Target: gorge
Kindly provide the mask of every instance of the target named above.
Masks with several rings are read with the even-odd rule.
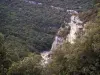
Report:
[[[100,0],[49,0],[0,0],[0,75],[100,75]]]
[[[41,54],[41,55],[43,59],[42,60],[42,64],[45,65],[49,63],[50,61],[50,56],[48,55],[53,54],[51,53],[63,44],[65,43],[63,42],[68,42],[72,44],[74,44],[75,40],[77,36],[77,33],[80,32],[80,34],[83,30],[84,24],[83,23],[79,18],[78,12],[74,10],[67,10],[67,12],[71,15],[70,22],[71,23],[65,23],[65,27],[60,27],[60,28],[57,33],[57,35],[56,35],[53,43],[50,51],[46,51],[42,53]]]
[[[84,25],[83,26],[82,21],[80,21],[78,14],[78,12],[74,10],[68,10],[68,8],[67,9],[59,7],[53,6],[54,5],[49,5],[49,7],[51,7],[53,9],[64,11],[66,11],[67,10],[66,14],[71,16],[72,17],[68,18],[70,21],[70,23],[64,22],[65,26],[64,28],[60,27],[57,33],[57,35],[56,35],[51,48],[50,51],[43,51],[41,54],[42,58],[41,63],[42,61],[42,65],[48,64],[49,59],[50,59],[49,55],[54,51],[52,50],[56,50],[57,48],[57,46],[61,46],[64,42],[71,42],[69,43],[74,44],[74,40],[76,39],[77,35],[78,32],[82,32]],[[33,1],[24,0],[24,1],[34,5],[44,5],[44,3]],[[64,36],[61,35],[64,30],[65,33]],[[77,6],[80,8],[81,10],[81,6]],[[60,33],[61,31],[61,34]]]

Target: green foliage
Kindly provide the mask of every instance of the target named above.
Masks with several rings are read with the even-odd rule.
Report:
[[[32,49],[30,49],[34,51],[37,50],[39,51],[46,50],[50,49],[51,44],[53,40],[53,37],[55,33],[56,32],[58,27],[59,27],[61,22],[60,19],[61,21],[62,17],[64,17],[59,15],[64,15],[60,12],[57,13],[51,9],[47,9],[50,7],[45,8],[45,6],[35,6],[23,1],[19,0],[15,1],[11,0],[12,1],[5,1],[8,3],[1,4],[0,11],[1,9],[0,13],[0,17],[3,19],[0,19],[0,24],[1,22],[0,27],[1,25],[0,30],[0,31],[7,36],[15,36],[17,38],[22,39],[22,41],[26,41],[24,42],[28,45],[26,46],[31,46]],[[8,40],[10,40],[9,38]]]
[[[7,57],[11,59],[13,61],[17,61],[22,59],[27,56],[28,56],[29,52],[30,53],[28,48],[27,47],[25,42],[23,41],[22,43],[22,40],[14,36],[8,36],[5,41],[6,41],[4,44],[6,49],[8,50],[6,50],[7,56]]]
[[[86,0],[82,1],[71,1],[72,3],[71,5],[70,1],[62,0],[54,0],[56,1],[50,0],[33,0],[37,2],[42,2],[43,4],[42,6],[34,5],[24,1],[25,0],[2,0],[0,6],[0,18],[3,18],[1,19],[0,20],[0,31],[7,36],[13,36],[17,37],[23,41],[25,41],[27,45],[31,47],[33,51],[41,51],[50,49],[51,45],[53,41],[53,38],[58,28],[63,23],[65,15],[67,17],[66,11],[62,11],[54,9],[53,10],[50,6],[52,5],[56,7],[61,7],[65,9],[66,9],[67,6],[72,9],[77,9],[77,4],[78,6],[81,2],[82,3],[84,4],[84,8],[82,10],[85,8],[85,9],[91,6],[91,0],[89,1],[90,3]],[[83,5],[82,6],[83,8]]]
[[[35,54],[31,54],[27,57],[26,57],[22,60],[18,62],[13,63],[11,67],[9,68],[8,75],[40,75],[42,68],[40,64],[40,60],[41,62],[40,58],[41,58],[39,55]]]
[[[100,3],[100,0],[94,0],[94,2],[95,4]]]
[[[5,58],[5,54],[6,55],[4,47],[3,48],[4,38],[3,36],[0,32],[0,74],[2,71],[3,66],[4,68],[3,62]]]
[[[26,2],[23,1],[25,0],[0,0],[0,32],[1,32],[5,35],[0,34],[0,75],[7,75],[5,74],[12,75],[58,75],[65,75],[70,74],[68,75],[75,73],[75,74],[80,73],[85,73],[87,74],[91,72],[96,74],[95,67],[99,74],[99,49],[99,34],[92,35],[92,31],[88,31],[88,34],[92,36],[86,36],[85,40],[82,41],[84,42],[79,42],[79,40],[78,39],[76,45],[64,44],[64,45],[61,49],[61,46],[55,53],[54,51],[53,60],[47,67],[43,68],[41,67],[40,63],[41,59],[40,55],[36,54],[30,54],[30,52],[29,50],[37,52],[38,51],[43,51],[47,49],[48,50],[51,46],[51,44],[53,40],[54,35],[58,28],[63,22],[66,15],[66,11],[61,11],[53,9],[50,6],[52,5],[61,7],[66,9],[67,5],[69,8],[78,10],[77,6],[80,5],[85,8],[82,8],[82,11],[83,10],[90,7],[88,7],[88,4],[91,6],[91,2],[90,4],[88,3],[92,0],[86,1],[88,0],[76,0],[74,1],[72,0],[72,5],[69,0],[69,3],[67,3],[67,0],[40,0],[42,1],[38,0],[35,1],[43,2],[44,5],[43,6],[33,5]],[[97,26],[98,29],[93,29],[93,33],[97,32],[96,30],[100,31],[99,30],[99,26]],[[80,3],[86,4],[87,5],[81,5]],[[71,6],[75,4],[75,5],[77,7]],[[5,37],[5,42],[4,39],[4,35]],[[86,58],[87,55],[87,59],[83,59]],[[91,69],[92,67],[92,71],[90,71]],[[92,27],[95,28],[95,27],[96,26]],[[92,28],[90,27],[89,27],[90,29]],[[81,58],[82,56],[82,60]],[[8,69],[9,67],[9,71]]]
[[[91,22],[87,23],[89,25],[86,25],[86,29],[85,27],[86,31],[85,33],[82,37],[78,38],[77,37],[76,43],[72,45],[68,43],[66,43],[61,47],[60,47],[54,52],[53,57],[52,55],[53,61],[46,67],[48,68],[46,72],[47,73],[49,73],[51,75],[100,75],[100,68],[99,70],[100,66],[100,22],[99,24],[96,20],[95,23]]]
[[[9,67],[11,63],[11,61],[7,58],[6,54],[6,50],[4,46],[4,38],[3,34],[0,33],[0,75],[5,75],[7,71],[7,70]]]

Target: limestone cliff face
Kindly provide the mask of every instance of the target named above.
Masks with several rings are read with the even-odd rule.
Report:
[[[53,43],[50,51],[45,52],[41,53],[41,55],[43,59],[41,62],[43,66],[44,66],[50,62],[51,60],[50,56],[53,52],[54,51],[58,49],[58,46],[60,48],[65,42],[69,42],[70,44],[74,44],[75,43],[75,39],[76,39],[78,34],[80,33],[81,35],[81,31],[82,33],[85,29],[84,30],[84,25],[82,21],[80,20],[78,12],[77,12],[73,10],[68,10],[67,12],[71,15],[70,20],[70,22],[68,23],[64,21],[65,25],[64,23],[64,26],[61,26],[58,31],[56,35]]]
[[[83,23],[80,19],[78,15],[78,12],[77,12],[73,10],[68,10],[68,13],[71,14],[71,18],[69,19],[72,20],[68,23],[65,23],[65,27],[60,27],[60,29],[58,31],[54,41],[52,45],[51,51],[56,50],[58,46],[60,46],[65,42],[71,42],[69,43],[73,44],[76,42],[74,41],[76,38],[78,33],[83,31],[84,24]]]
[[[86,36],[87,35],[87,30],[88,30],[88,28],[87,25],[91,25],[91,21],[93,21],[93,18],[95,18],[96,15],[97,15],[97,10],[91,10],[91,11],[89,11],[83,14],[81,13],[81,16],[79,16],[79,14],[75,11],[74,10],[68,10],[68,12],[72,16],[70,17],[70,22],[68,23],[64,21],[65,24],[64,24],[64,26],[62,26],[59,29],[55,37],[53,44],[52,44],[52,47],[50,51],[47,52],[45,52],[40,55],[43,57],[42,64],[46,65],[47,64],[53,60],[51,58],[52,56],[49,56],[53,54],[53,51],[57,50],[57,49],[62,48],[62,45],[65,44],[66,42],[69,42],[70,44],[75,44],[75,39],[77,39],[79,37],[79,39],[84,39],[84,36]],[[81,17],[82,21],[80,19],[79,17]],[[83,17],[81,17],[82,15]],[[82,38],[80,38],[81,36]],[[82,42],[82,40],[80,40]],[[47,55],[45,56],[45,55]],[[83,19],[82,18],[83,18]],[[89,21],[90,20],[90,21]],[[45,60],[44,60],[45,59]]]

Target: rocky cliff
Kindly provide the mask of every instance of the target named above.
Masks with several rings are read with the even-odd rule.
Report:
[[[93,21],[95,16],[96,16],[97,10],[93,9],[86,12],[84,12],[78,13],[77,11],[73,10],[67,10],[67,14],[68,14],[72,17],[68,18],[70,19],[70,21],[68,24],[65,20],[64,23],[58,30],[57,34],[56,35],[50,51],[45,52],[41,53],[42,58],[43,56],[43,61],[42,62],[44,65],[49,63],[51,60],[50,60],[52,56],[53,54],[54,56],[54,53],[58,50],[59,52],[59,49],[63,50],[61,49],[65,47],[62,47],[67,43],[68,43],[73,46],[74,45],[76,45],[76,40],[80,40],[78,41],[83,42],[84,38],[83,40],[84,36],[88,35],[87,34],[86,30],[87,32],[87,25],[90,25],[90,21]]]
[[[76,39],[78,33],[80,32],[80,34],[83,30],[84,25],[82,21],[80,19],[77,11],[72,10],[68,10],[68,12],[71,16],[70,21],[69,23],[65,22],[65,26],[64,27],[60,27],[55,38],[54,42],[53,42],[51,50],[56,50],[57,46],[61,46],[64,42],[68,42],[72,44],[74,44],[74,40]]]
[[[70,21],[68,24],[65,20],[64,23],[58,30],[57,34],[56,35],[53,43],[50,51],[41,53],[42,59],[43,57],[42,64],[43,65],[48,64],[50,62],[51,56],[55,50],[56,51],[59,47],[60,49],[64,43],[67,43],[74,44],[78,34],[81,34],[78,36],[82,36],[82,35],[84,28],[84,23],[80,20],[79,15],[79,13],[77,11],[73,10],[67,10],[67,14],[71,15],[70,19],[69,17]]]

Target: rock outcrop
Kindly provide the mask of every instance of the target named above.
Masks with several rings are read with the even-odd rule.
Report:
[[[70,23],[65,23],[65,26],[60,28],[58,31],[54,41],[52,45],[51,51],[52,50],[56,50],[58,46],[60,46],[65,42],[71,42],[69,43],[73,44],[75,39],[76,39],[77,33],[83,30],[83,26],[84,26],[82,21],[79,19],[78,12],[77,12],[73,10],[68,10],[68,13],[72,15],[71,16],[70,21],[71,19]]]
[[[68,23],[64,21],[65,24],[60,27],[56,35],[53,43],[50,51],[49,52],[45,52],[41,54],[41,55],[44,60],[42,60],[42,64],[43,66],[49,63],[51,58],[50,59],[50,55],[52,55],[53,51],[57,50],[57,48],[62,46],[64,43],[64,42],[68,42],[72,44],[76,43],[75,42],[75,40],[77,36],[77,34],[83,31],[84,25],[82,21],[80,20],[78,12],[77,12],[73,10],[68,10],[67,12],[71,15],[70,22]]]

